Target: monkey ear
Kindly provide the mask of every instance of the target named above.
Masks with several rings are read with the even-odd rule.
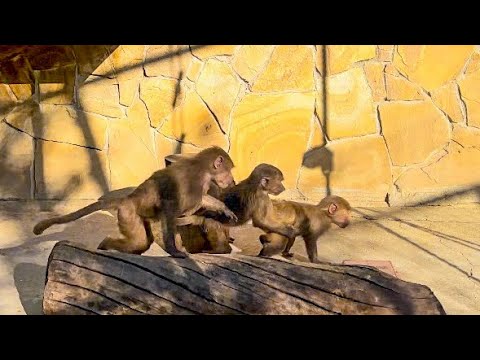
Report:
[[[262,187],[265,188],[267,187],[269,180],[269,178],[268,177],[264,177],[260,180],[262,181],[260,182]]]
[[[223,156],[219,155],[221,156],[218,156],[214,162],[214,168],[217,169],[221,166],[224,160]]]
[[[328,213],[332,215],[334,214],[337,209],[337,205],[333,203],[329,205],[328,209]]]

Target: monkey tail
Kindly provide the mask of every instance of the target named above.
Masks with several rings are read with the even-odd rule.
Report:
[[[55,224],[62,224],[70,222],[78,219],[96,211],[111,208],[117,207],[123,199],[112,199],[106,200],[98,201],[76,211],[62,216],[55,217],[41,221],[34,226],[33,231],[34,235],[40,235],[48,228]]]

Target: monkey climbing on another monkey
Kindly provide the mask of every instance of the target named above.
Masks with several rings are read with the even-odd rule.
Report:
[[[331,195],[324,198],[316,205],[301,203],[292,201],[272,200],[273,210],[273,214],[282,224],[292,226],[295,231],[293,236],[289,237],[273,232],[269,232],[260,236],[259,239],[263,247],[258,256],[269,257],[281,253],[286,257],[292,257],[290,250],[294,243],[296,236],[302,236],[305,243],[307,254],[310,262],[314,263],[318,262],[317,245],[320,236],[334,224],[342,228],[348,226],[350,222],[350,215],[351,207],[347,200],[338,196]]]
[[[219,195],[219,199],[235,214],[238,220],[233,222],[225,216],[207,211],[201,211],[195,215],[177,218],[177,226],[199,226],[204,229],[204,234],[208,241],[216,244],[216,248],[205,252],[224,253],[232,252],[230,247],[228,233],[221,231],[227,226],[236,226],[244,224],[248,221],[252,219],[253,225],[267,231],[279,233],[288,238],[293,236],[294,230],[290,225],[277,221],[269,194],[278,195],[286,189],[282,183],[284,179],[282,172],[274,166],[267,164],[261,164],[256,166],[248,178],[234,186],[229,188],[223,189]],[[209,229],[215,229],[215,225],[217,230],[213,231],[208,231]]]
[[[230,157],[223,149],[214,146],[203,150],[191,158],[179,160],[170,166],[155,172],[131,193],[123,198],[96,202],[72,213],[44,220],[35,225],[33,231],[37,236],[54,224],[61,224],[71,222],[96,211],[111,208],[117,208],[118,227],[123,237],[117,238],[106,237],[97,248],[103,250],[115,250],[128,253],[141,254],[148,250],[154,240],[149,220],[160,220],[154,222],[161,225],[165,247],[165,251],[174,257],[187,257],[187,252],[179,249],[175,241],[176,229],[176,219],[183,215],[191,215],[202,207],[214,211],[223,212],[232,222],[236,221],[236,215],[226,207],[224,203],[207,194],[212,182],[222,189],[230,186],[234,182],[231,170],[234,165]]]

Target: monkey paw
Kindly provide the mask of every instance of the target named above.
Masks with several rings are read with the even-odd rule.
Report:
[[[175,249],[175,250],[166,251],[169,253],[170,257],[171,256],[175,258],[188,258],[189,256],[190,255],[186,252]]]
[[[225,208],[224,213],[227,217],[235,222],[239,221],[238,220],[237,216],[230,210]]]
[[[294,254],[290,252],[283,252],[282,255],[284,257],[289,258],[293,257]]]

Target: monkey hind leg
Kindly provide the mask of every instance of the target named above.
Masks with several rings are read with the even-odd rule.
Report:
[[[288,242],[288,238],[282,235],[274,233],[268,233],[260,236],[260,241],[262,244],[262,248],[258,256],[268,257],[279,254],[284,250]]]
[[[136,213],[134,205],[127,203],[118,208],[118,223],[119,229],[123,237],[118,238],[106,237],[98,247],[101,250],[117,250],[121,252],[135,254],[141,254],[147,251],[150,247],[153,240],[148,230],[150,229],[140,216]]]
[[[295,241],[295,238],[289,238],[285,247],[282,253],[282,256],[288,258],[289,258],[293,257],[293,253],[290,252],[290,250],[293,245]]]

